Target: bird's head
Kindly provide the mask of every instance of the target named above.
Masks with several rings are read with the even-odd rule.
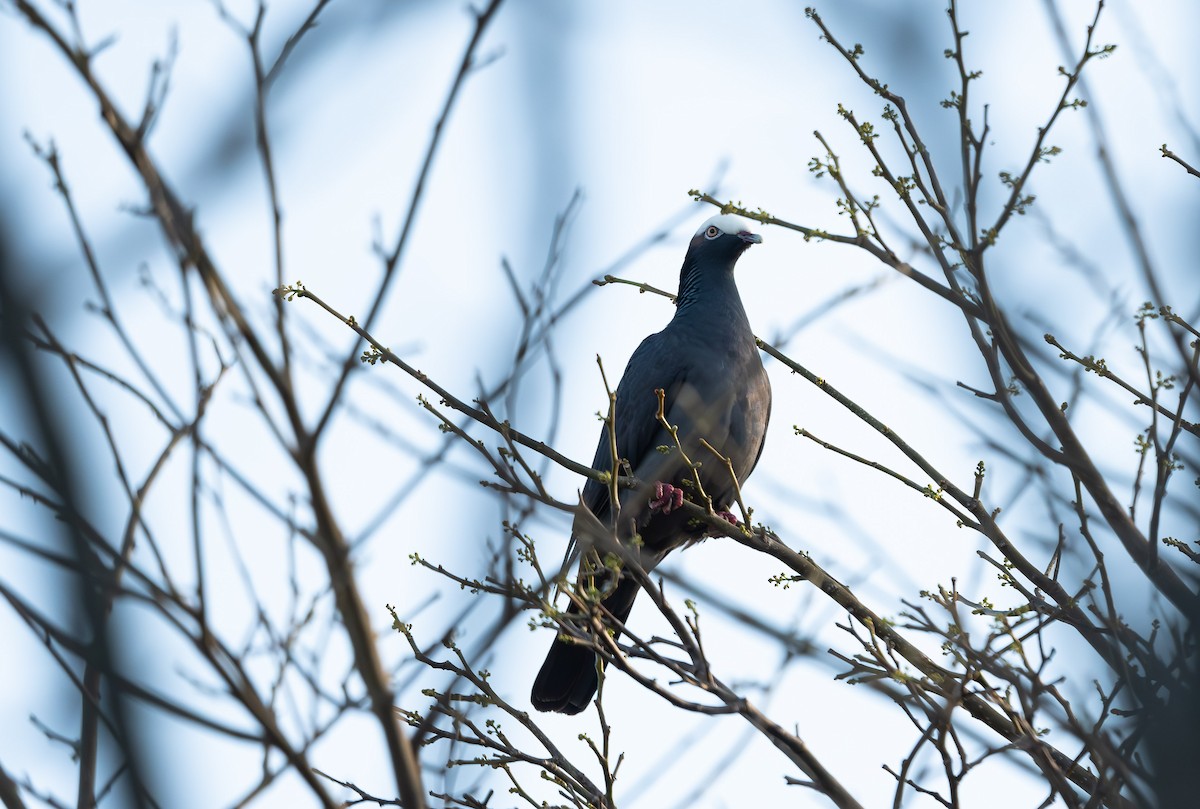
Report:
[[[722,214],[710,218],[701,225],[691,240],[681,269],[679,292],[677,303],[680,311],[699,295],[703,295],[702,289],[709,287],[716,288],[732,282],[735,265],[743,252],[752,244],[761,243],[762,238],[749,229],[750,222],[736,215]]]
[[[711,217],[702,224],[696,232],[689,245],[689,253],[715,258],[724,258],[733,262],[752,244],[762,243],[762,237],[749,229],[749,221],[733,214],[723,214]]]

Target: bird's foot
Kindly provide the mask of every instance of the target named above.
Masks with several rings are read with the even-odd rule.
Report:
[[[740,525],[740,523],[736,516],[728,511],[723,510],[715,512],[715,516],[725,520],[735,527]]]
[[[650,511],[666,514],[682,506],[684,498],[683,490],[670,484],[659,481],[654,484],[654,497],[649,501]]]

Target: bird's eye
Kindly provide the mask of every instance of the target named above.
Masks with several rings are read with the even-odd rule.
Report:
[[[705,234],[706,238],[711,239],[716,238],[720,233],[719,228],[715,226],[710,226],[706,229]]]

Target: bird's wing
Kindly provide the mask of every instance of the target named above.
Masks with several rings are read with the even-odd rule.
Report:
[[[617,390],[615,434],[618,459],[628,461],[635,474],[644,466],[644,461],[662,445],[670,443],[670,438],[657,419],[658,400],[654,390],[664,389],[669,408],[687,377],[687,366],[675,359],[667,338],[661,332],[645,338],[630,358]],[[584,502],[600,519],[607,519],[608,504],[608,487],[590,478],[585,485],[583,496]],[[592,468],[609,472],[614,468],[609,430],[605,426],[601,431]]]
[[[758,395],[750,398],[752,431],[757,433],[758,445],[748,466],[743,470],[739,472],[739,483],[747,478],[757,465],[765,445],[765,439],[768,428],[772,405],[772,394],[769,378],[765,371],[761,371],[755,384],[759,386],[756,391]]]

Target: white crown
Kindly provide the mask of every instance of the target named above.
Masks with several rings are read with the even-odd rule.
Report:
[[[715,226],[725,234],[736,234],[742,232],[751,232],[751,221],[734,214],[720,214],[710,218],[701,225],[694,235],[697,236],[703,233],[711,226]]]

